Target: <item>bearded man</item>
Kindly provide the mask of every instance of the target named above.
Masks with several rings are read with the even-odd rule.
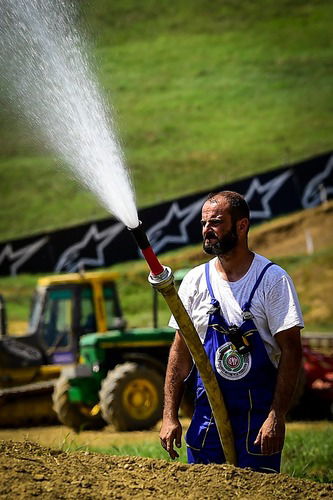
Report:
[[[179,294],[203,344],[214,370],[226,404],[233,431],[238,465],[262,472],[279,472],[285,433],[285,418],[293,397],[301,364],[302,352],[299,330],[304,327],[300,306],[294,286],[290,277],[282,268],[250,250],[248,244],[248,234],[250,222],[249,208],[244,198],[236,192],[223,191],[209,195],[202,209],[202,230],[204,251],[214,257],[205,264],[197,266],[186,275],[179,289]],[[165,397],[162,427],[160,433],[161,444],[173,459],[179,456],[174,446],[181,447],[182,428],[177,414],[187,379],[194,380],[195,398],[195,408],[191,423],[186,435],[187,454],[189,463],[226,463],[215,423],[201,379],[173,316],[168,324],[176,329],[175,339],[170,351],[165,383]]]

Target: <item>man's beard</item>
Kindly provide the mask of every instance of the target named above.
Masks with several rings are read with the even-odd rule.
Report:
[[[217,238],[216,234],[212,230],[207,234],[203,242],[203,248],[206,253],[210,255],[223,255],[228,253],[235,248],[238,242],[238,236],[236,230],[236,224],[234,223],[231,228],[229,232],[224,235],[220,238]],[[218,240],[214,243],[211,243],[205,240],[208,238],[215,238]]]

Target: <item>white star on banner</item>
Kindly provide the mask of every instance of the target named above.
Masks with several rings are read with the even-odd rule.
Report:
[[[0,265],[6,258],[10,261],[15,261],[10,266],[10,274],[15,276],[20,266],[28,260],[48,241],[48,237],[44,237],[40,239],[17,250],[13,250],[12,245],[8,244],[4,247],[0,255]]]
[[[260,184],[259,178],[255,177],[252,181],[244,197],[249,204],[252,198],[257,191],[261,196],[262,210],[251,210],[251,217],[256,218],[268,219],[272,216],[272,212],[269,203],[270,201],[285,182],[292,174],[292,170],[288,170],[275,177],[264,184]]]
[[[80,241],[69,247],[63,252],[59,258],[54,271],[59,272],[65,270],[68,272],[74,272],[84,268],[86,266],[96,267],[105,265],[104,249],[119,233],[124,227],[122,223],[117,223],[104,230],[99,232],[97,226],[93,223]],[[80,254],[80,250],[84,249],[91,240],[99,242],[96,248],[97,257],[93,258],[83,257],[78,259]]]
[[[182,209],[179,206],[177,202],[173,202],[164,218],[148,229],[147,235],[155,252],[157,253],[163,249],[168,243],[179,244],[189,244],[189,239],[187,231],[187,226],[200,212],[202,205],[206,198],[205,196],[203,199],[198,200]],[[173,217],[181,221],[178,226],[179,230],[179,234],[167,234],[167,229]]]
[[[323,185],[324,180],[330,176],[332,172],[333,168],[333,155],[329,158],[328,162],[323,171],[316,175],[309,181],[304,190],[302,198],[302,206],[305,208],[310,208],[319,205],[322,201],[321,197],[320,186]],[[326,198],[333,193],[333,186],[324,186]]]

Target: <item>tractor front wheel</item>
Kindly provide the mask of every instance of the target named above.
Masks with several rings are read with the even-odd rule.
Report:
[[[146,366],[133,362],[127,362],[118,365],[111,371],[109,371],[107,376],[102,383],[100,394],[100,403],[103,419],[114,426],[117,431],[126,431],[143,430],[148,429],[155,425],[162,415],[163,397],[163,378],[157,371]]]
[[[66,376],[62,376],[57,380],[52,397],[53,401],[53,408],[60,422],[78,432],[82,430],[99,430],[106,426],[106,422],[101,418],[99,407],[90,408],[86,405],[70,402],[69,395],[70,383]]]

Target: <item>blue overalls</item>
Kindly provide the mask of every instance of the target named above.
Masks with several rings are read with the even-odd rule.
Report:
[[[243,323],[238,327],[250,345],[250,352],[242,354],[235,350],[228,336],[228,330],[230,326],[222,315],[218,301],[214,297],[209,275],[209,263],[205,265],[206,280],[211,299],[211,308],[209,312],[209,321],[204,346],[215,373],[224,398],[233,429],[238,467],[248,467],[261,472],[280,472],[281,453],[270,455],[262,455],[259,445],[253,444],[262,425],[268,415],[273,398],[275,388],[277,372],[267,354],[264,344],[254,323],[250,311],[252,299],[266,271],[274,263],[270,262],[261,272],[252,290],[249,298],[242,308],[243,318]],[[191,424],[186,435],[188,463],[225,463],[225,459],[215,423],[201,378],[196,370],[195,376],[196,404]]]

